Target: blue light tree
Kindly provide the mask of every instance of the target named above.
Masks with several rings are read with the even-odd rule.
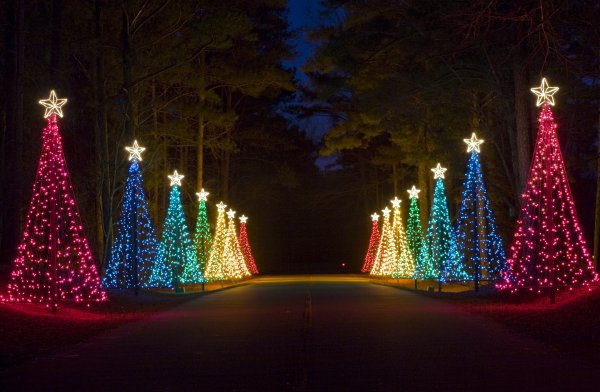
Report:
[[[135,140],[133,146],[125,148],[130,154],[129,158],[130,162],[128,175],[122,201],[122,211],[118,222],[109,260],[103,281],[105,287],[114,288],[134,288],[136,295],[140,287],[149,287],[149,280],[157,255],[157,240],[154,228],[149,212],[148,205],[143,186],[143,180],[140,170],[141,153],[146,149],[139,146]]]
[[[432,206],[429,218],[428,226],[423,245],[420,252],[414,279],[437,279],[440,292],[442,282],[455,281],[464,281],[468,280],[468,276],[460,262],[458,255],[456,239],[454,231],[451,225],[444,186],[444,173],[447,169],[444,168],[438,163],[436,168],[432,169],[436,181]]]
[[[178,293],[184,284],[203,283],[203,278],[196,254],[196,249],[188,231],[180,195],[179,187],[184,176],[178,174],[176,170],[173,175],[168,176],[171,181],[171,188],[169,204],[163,229],[161,242],[159,248],[159,255],[152,272],[150,281],[153,286],[175,289]]]
[[[470,155],[462,196],[457,223],[457,248],[460,260],[469,276],[474,282],[474,289],[478,290],[480,281],[496,280],[504,268],[506,259],[501,238],[498,234],[494,216],[483,179],[479,158],[480,146],[483,142],[473,133],[471,139],[463,139],[468,146],[467,151]]]

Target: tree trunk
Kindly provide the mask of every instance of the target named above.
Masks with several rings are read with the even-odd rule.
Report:
[[[427,228],[429,205],[429,177],[429,166],[427,161],[423,161],[418,163],[418,189],[420,189],[419,197],[418,201],[420,213],[421,226],[425,229]]]
[[[530,108],[529,81],[527,73],[527,69],[520,60],[520,56],[516,56],[513,62],[512,70],[513,72],[515,99],[516,141],[518,164],[518,186],[519,184],[518,194],[520,195],[524,189],[526,184],[530,165],[530,139],[529,135],[530,131]]]
[[[203,184],[204,142],[205,128],[204,108],[205,102],[205,77],[204,79],[206,63],[204,51],[200,57],[199,61],[200,69],[199,73],[200,75],[199,88],[198,86],[199,100],[198,125],[197,156],[197,188],[199,192],[202,188]]]
[[[232,137],[232,126],[227,126],[225,138],[226,138],[226,144],[223,156],[222,169],[221,176],[222,174],[221,195],[222,200],[229,200],[230,186],[231,153],[232,146],[233,142]],[[232,93],[231,89],[227,89],[225,95],[226,93],[226,112],[229,113],[233,110],[232,105]]]
[[[396,162],[392,164],[392,173],[393,189],[393,193],[394,197],[397,197],[398,195],[398,163]]]
[[[62,0],[52,0],[51,32],[50,51],[49,74],[53,83],[57,83],[59,86],[62,84],[60,79],[62,74],[61,72],[61,44],[62,22],[63,5]]]
[[[123,85],[123,90],[125,105],[125,140],[133,140],[135,137],[133,107],[133,96],[132,73],[132,57],[129,26],[129,20],[127,12],[123,9],[122,14],[122,49],[121,53],[122,57]]]
[[[599,142],[597,152],[597,173],[596,190],[595,213],[594,243],[594,249],[593,253],[594,259],[594,264],[597,270],[598,268],[598,259],[600,256],[600,105],[598,108],[598,130],[597,134]]]

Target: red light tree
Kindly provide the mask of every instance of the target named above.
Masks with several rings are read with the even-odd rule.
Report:
[[[378,222],[379,216],[377,213],[371,214],[372,222],[372,227],[370,239],[363,266],[360,272],[366,273],[370,272],[373,266],[377,251],[380,239],[379,224]]]
[[[522,207],[507,262],[507,269],[503,274],[503,281],[498,284],[499,289],[514,291],[523,289],[536,292],[549,291],[552,303],[557,289],[571,289],[575,287],[587,286],[598,278],[580,226],[568,181],[556,131],[556,126],[551,108],[554,103],[553,95],[559,88],[549,86],[544,78],[541,87],[532,89],[538,97],[538,106],[542,106],[539,116],[539,130],[531,168],[526,189],[522,196]]]
[[[22,238],[14,264],[8,290],[8,301],[46,303],[56,313],[60,301],[73,301],[77,302],[106,300],[106,293],[101,287],[101,282],[82,225],[64,155],[56,116],[62,117],[62,105],[66,104],[66,99],[57,99],[55,92],[51,90],[50,99],[39,101],[46,109],[47,124],[42,136],[43,144],[30,205]]]
[[[259,272],[255,262],[249,242],[247,232],[247,217],[243,215],[240,218],[240,224],[239,243],[246,266],[251,274],[258,274]]]

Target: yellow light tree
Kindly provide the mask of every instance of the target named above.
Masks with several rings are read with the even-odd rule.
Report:
[[[230,209],[227,213],[228,219],[228,226],[225,237],[221,257],[223,268],[223,273],[230,279],[240,279],[251,274],[250,273],[245,264],[237,236],[235,225],[235,214],[236,212]]]
[[[402,220],[400,205],[401,205],[401,200],[396,197],[391,201],[393,209],[393,219],[392,230],[395,237],[395,241],[398,257],[393,270],[392,275],[393,278],[413,278],[415,266],[414,258],[408,246],[406,234]]]
[[[227,231],[225,219],[225,211],[226,205],[221,201],[217,206],[218,211],[217,216],[217,220],[215,234],[210,250],[208,259],[204,273],[204,277],[206,281],[219,281],[226,280],[227,276],[224,272],[222,255],[223,253]]]
[[[387,207],[382,211],[383,215],[383,220],[381,238],[377,251],[374,264],[370,274],[377,276],[391,276],[394,271],[394,267],[398,258],[398,254],[396,246],[395,236],[390,223],[390,211]]]

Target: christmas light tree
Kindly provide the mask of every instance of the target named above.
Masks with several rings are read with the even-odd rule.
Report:
[[[209,193],[203,189],[196,194],[199,200],[199,207],[194,238],[198,262],[199,262],[201,270],[204,271],[212,242],[212,238],[208,221],[206,204]]]
[[[468,276],[460,263],[457,251],[456,237],[453,229],[450,220],[443,180],[446,169],[438,163],[436,168],[432,169],[436,180],[432,207],[429,219],[427,231],[423,245],[420,252],[415,275],[415,279],[437,279],[439,283],[439,288],[441,291],[441,283],[449,281],[461,281],[468,280]]]
[[[392,278],[412,278],[414,275],[415,261],[408,247],[404,226],[402,222],[400,204],[401,206],[401,201],[396,197],[391,201],[393,209],[393,221],[392,228],[395,238],[397,252],[398,256],[392,274]]]
[[[473,133],[471,139],[463,139],[468,146],[467,151],[470,155],[462,196],[457,225],[457,248],[462,264],[475,285],[475,290],[478,290],[480,280],[496,280],[505,265],[505,256],[501,238],[498,234],[494,216],[483,179],[479,158],[480,146],[483,142]]]
[[[371,215],[372,222],[372,226],[370,238],[368,248],[366,254],[364,263],[361,272],[365,273],[370,272],[373,266],[377,251],[380,239],[379,224],[379,214],[375,213]]]
[[[390,210],[386,207],[382,212],[383,216],[383,220],[381,238],[377,250],[374,263],[372,268],[370,274],[376,276],[391,276],[394,271],[395,266],[398,259],[398,254],[396,246],[395,236],[390,221]]]
[[[225,211],[226,205],[221,201],[217,206],[218,212],[215,233],[210,250],[208,259],[204,273],[204,278],[208,281],[219,281],[226,280],[227,278],[224,273],[222,259],[223,249],[227,232],[225,217]]]
[[[228,278],[233,280],[242,278],[250,275],[243,258],[242,252],[239,243],[235,226],[235,211],[230,209],[227,214],[228,218],[228,224],[222,251],[220,258],[223,266],[223,271],[225,275]]]
[[[148,287],[150,275],[157,256],[157,241],[153,225],[149,214],[148,205],[143,186],[143,179],[140,171],[141,153],[146,149],[139,146],[135,140],[133,146],[125,148],[130,154],[129,158],[130,162],[129,171],[123,196],[122,209],[118,223],[110,257],[103,282],[106,287],[117,288],[133,288],[137,291],[139,287]]]
[[[64,155],[58,124],[58,118],[63,116],[62,107],[68,100],[58,98],[52,90],[49,99],[39,101],[45,108],[46,127],[42,136],[43,144],[31,200],[26,219],[23,235],[17,252],[8,286],[8,296],[4,301],[46,303],[55,313],[61,301],[85,302],[90,301],[103,301],[107,299],[83,229]]]
[[[418,204],[418,194],[420,191],[414,186],[409,190],[408,190],[410,202],[406,233],[408,246],[416,262],[419,258],[419,253],[424,242],[420,216],[420,212]]]
[[[248,237],[247,230],[247,222],[248,218],[243,215],[239,218],[240,220],[240,224],[239,243],[246,266],[250,273],[254,274],[258,274],[259,272],[254,259]]]
[[[154,287],[165,287],[181,291],[184,284],[202,283],[203,277],[196,256],[196,250],[189,234],[181,201],[179,187],[184,176],[179,174],[175,170],[173,175],[168,176],[171,181],[171,189],[168,209],[163,229],[158,258],[153,269],[150,280],[150,285]]]
[[[539,123],[538,135],[527,185],[522,197],[522,205],[507,263],[507,268],[498,287],[509,291],[526,290],[538,292],[549,291],[552,303],[557,289],[572,289],[576,287],[585,287],[598,278],[593,266],[591,257],[579,223],[567,177],[557,136],[556,128],[551,107],[555,104],[553,95],[559,88],[549,86],[544,78],[540,87],[531,89],[537,96],[537,106],[542,106],[538,119]]]

